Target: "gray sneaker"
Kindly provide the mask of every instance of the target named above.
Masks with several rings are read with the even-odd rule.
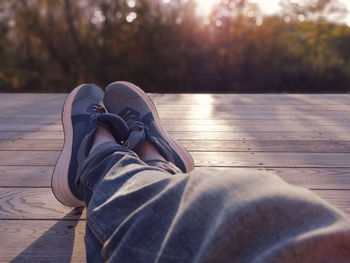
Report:
[[[137,151],[141,144],[146,139],[153,145],[166,160],[173,163],[184,172],[191,172],[194,168],[194,163],[192,157],[184,147],[174,137],[170,135],[162,125],[155,106],[150,98],[140,88],[133,84],[128,82],[116,82],[109,85],[106,89],[103,101],[107,111],[119,115],[124,119],[128,126],[130,131],[126,146],[132,150]]]
[[[52,176],[51,183],[52,190],[56,198],[62,203],[68,206],[75,207],[79,207],[85,205],[78,192],[79,179],[77,175],[78,167],[88,155],[91,149],[95,135],[98,126],[102,126],[110,130],[117,142],[122,143],[126,140],[129,132],[128,128],[124,120],[113,114],[108,114],[102,106],[102,101],[104,93],[100,88],[93,84],[83,84],[74,89],[67,98],[64,104],[62,112],[62,122],[64,133],[64,144],[60,155],[58,159]]]

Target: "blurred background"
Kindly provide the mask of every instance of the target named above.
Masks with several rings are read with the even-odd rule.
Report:
[[[0,0],[0,92],[68,92],[81,83],[92,82],[103,86],[115,80],[128,80],[136,83],[149,92],[218,92],[222,93],[231,92],[255,93],[270,92],[333,93],[350,91],[350,0],[77,0]]]

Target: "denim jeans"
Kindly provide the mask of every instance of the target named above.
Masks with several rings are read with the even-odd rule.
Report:
[[[289,185],[273,174],[267,172],[236,174],[231,170],[198,169],[188,174],[180,173],[178,169],[169,163],[158,161],[142,162],[135,153],[115,143],[105,143],[96,148],[80,167],[77,185],[87,207],[87,223],[85,240],[88,262],[285,262],[350,262],[350,222],[348,217],[308,190]]]

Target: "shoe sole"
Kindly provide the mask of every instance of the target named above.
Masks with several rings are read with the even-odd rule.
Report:
[[[162,125],[156,108],[153,102],[147,94],[141,89],[135,85],[131,83],[123,81],[120,81],[109,84],[106,90],[106,95],[109,89],[113,89],[113,86],[119,84],[126,86],[132,90],[143,99],[143,100],[147,105],[151,111],[153,115],[155,120],[155,124],[158,130],[163,137],[165,137],[169,144],[172,148],[178,155],[184,164],[187,172],[191,171],[195,168],[193,159],[189,153],[182,144],[179,143]]]
[[[67,206],[74,207],[79,207],[84,206],[84,202],[75,197],[73,193],[71,192],[68,181],[68,174],[70,161],[72,153],[73,133],[73,127],[71,119],[72,106],[76,93],[81,89],[83,85],[80,85],[73,90],[68,96],[64,104],[61,117],[63,127],[64,135],[64,144],[61,152],[58,159],[55,167],[53,173],[51,180],[51,185],[52,191],[57,200],[63,204]]]

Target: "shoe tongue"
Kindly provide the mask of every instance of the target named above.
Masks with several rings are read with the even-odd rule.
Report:
[[[128,142],[127,140],[126,147],[127,147],[133,151],[137,151],[139,147],[140,147],[142,143],[145,139],[146,137],[144,129],[134,129],[133,131],[132,129],[129,135]]]
[[[142,143],[146,138],[146,134],[145,129],[144,122],[141,120],[140,113],[134,109],[125,109],[123,113],[121,115],[125,121],[129,129],[129,136],[127,142],[126,140],[125,146],[132,150],[133,151],[138,151],[138,150]]]
[[[115,139],[118,144],[127,140],[129,134],[129,130],[128,126],[125,122],[120,116],[110,113],[103,113],[98,115],[95,119],[96,123],[101,126],[106,127],[104,128],[108,129]]]
[[[126,141],[128,137],[129,133],[129,129],[127,125],[123,119],[119,116],[114,114],[108,113],[100,113],[93,116],[91,120],[94,125],[91,129],[89,133],[84,137],[79,147],[77,157],[78,166],[83,162],[88,155],[92,147],[92,146],[98,126],[101,126],[107,129],[112,135],[118,144],[122,144],[122,142]]]

